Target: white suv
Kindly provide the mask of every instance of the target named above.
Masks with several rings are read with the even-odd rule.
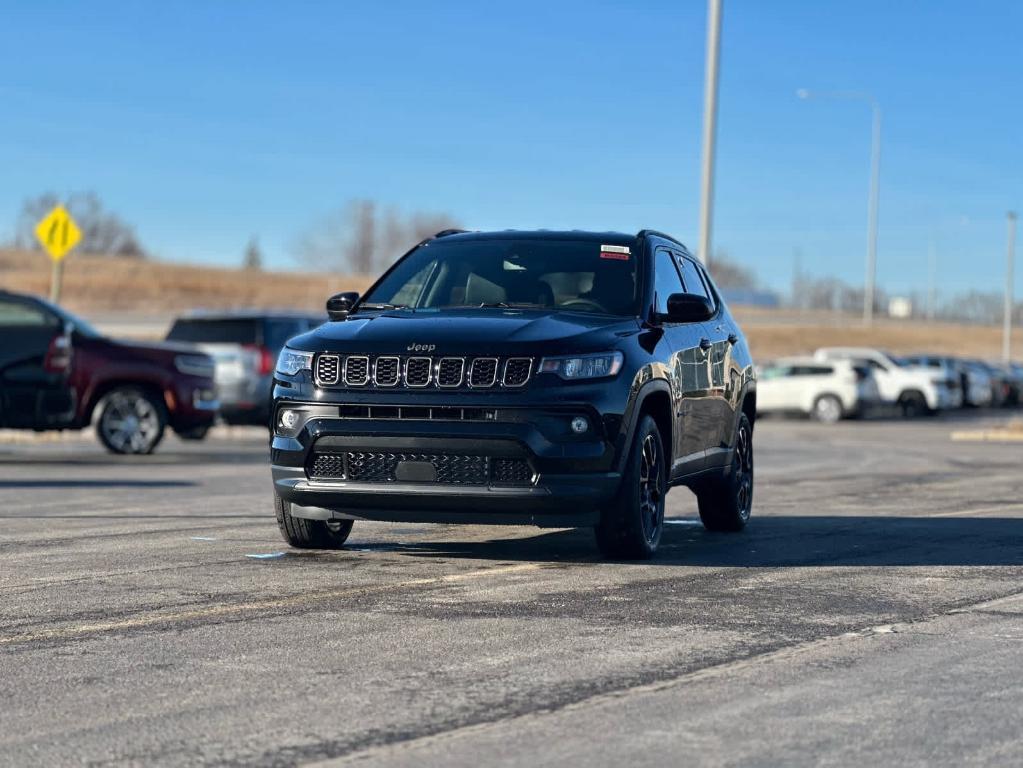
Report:
[[[758,377],[758,392],[757,407],[758,413],[802,413],[825,423],[834,423],[844,417],[858,416],[881,400],[877,385],[867,364],[859,365],[850,359],[825,360],[803,357],[781,359],[760,369]]]
[[[958,392],[953,390],[951,384],[945,377],[926,367],[910,364],[884,352],[870,348],[846,347],[828,347],[816,350],[815,358],[819,360],[848,359],[869,365],[876,381],[882,400],[887,403],[897,405],[905,416],[915,416],[956,407]]]

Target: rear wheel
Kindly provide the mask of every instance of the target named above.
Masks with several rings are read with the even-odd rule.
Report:
[[[813,418],[821,423],[832,424],[837,422],[842,418],[843,412],[842,402],[834,395],[826,394],[817,398],[814,404],[812,414]]]
[[[906,418],[914,418],[928,414],[929,410],[924,396],[918,392],[906,392],[900,398],[899,403],[902,414]]]
[[[103,445],[111,452],[121,454],[147,454],[152,452],[162,439],[166,424],[166,414],[163,404],[155,396],[140,388],[128,386],[114,389],[102,400],[96,432]]]
[[[284,501],[275,491],[274,498],[276,518],[283,538],[293,547],[308,549],[340,549],[348,538],[353,526],[353,520],[327,521],[309,520],[291,515],[291,502]]]
[[[642,420],[636,431],[620,490],[609,506],[602,510],[600,520],[595,530],[598,548],[605,557],[616,559],[648,559],[656,552],[663,528],[667,477],[665,454],[658,428],[653,418],[647,415]]]
[[[707,483],[697,491],[699,513],[705,529],[712,531],[733,532],[742,530],[748,522],[752,510],[754,473],[752,433],[752,426],[746,414],[741,414],[738,422],[730,466],[725,477]]]

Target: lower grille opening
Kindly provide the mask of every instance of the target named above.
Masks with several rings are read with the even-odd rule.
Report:
[[[315,480],[345,480],[351,482],[374,483],[419,482],[446,485],[525,487],[534,484],[534,474],[527,460],[522,458],[495,458],[477,455],[400,452],[344,451],[335,453],[318,452],[313,454],[307,469],[308,478]],[[416,471],[412,473],[402,471],[402,465],[415,466]],[[423,472],[432,468],[428,478]]]

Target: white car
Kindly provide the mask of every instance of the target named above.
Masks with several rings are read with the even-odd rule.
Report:
[[[868,365],[876,381],[882,400],[886,403],[898,406],[906,417],[921,415],[955,407],[962,401],[945,376],[923,366],[913,365],[877,349],[854,347],[829,347],[816,350],[815,358],[819,360],[845,359]]]
[[[868,366],[857,364],[848,359],[826,360],[805,357],[781,359],[761,368],[758,374],[757,395],[757,413],[802,413],[824,423],[834,423],[844,417],[856,416],[880,401],[878,388]]]

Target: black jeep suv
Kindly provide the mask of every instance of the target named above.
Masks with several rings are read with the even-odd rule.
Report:
[[[600,552],[613,558],[647,558],[656,551],[663,527],[665,496],[671,486],[686,485],[696,493],[702,523],[710,530],[737,531],[745,526],[752,508],[755,375],[747,343],[705,270],[677,240],[646,229],[635,235],[570,231],[442,232],[411,249],[361,297],[352,293],[335,295],[326,303],[331,322],[289,341],[276,364],[271,454],[277,519],[285,539],[295,547],[334,548],[342,546],[355,520],[537,525],[544,527],[594,527]]]

